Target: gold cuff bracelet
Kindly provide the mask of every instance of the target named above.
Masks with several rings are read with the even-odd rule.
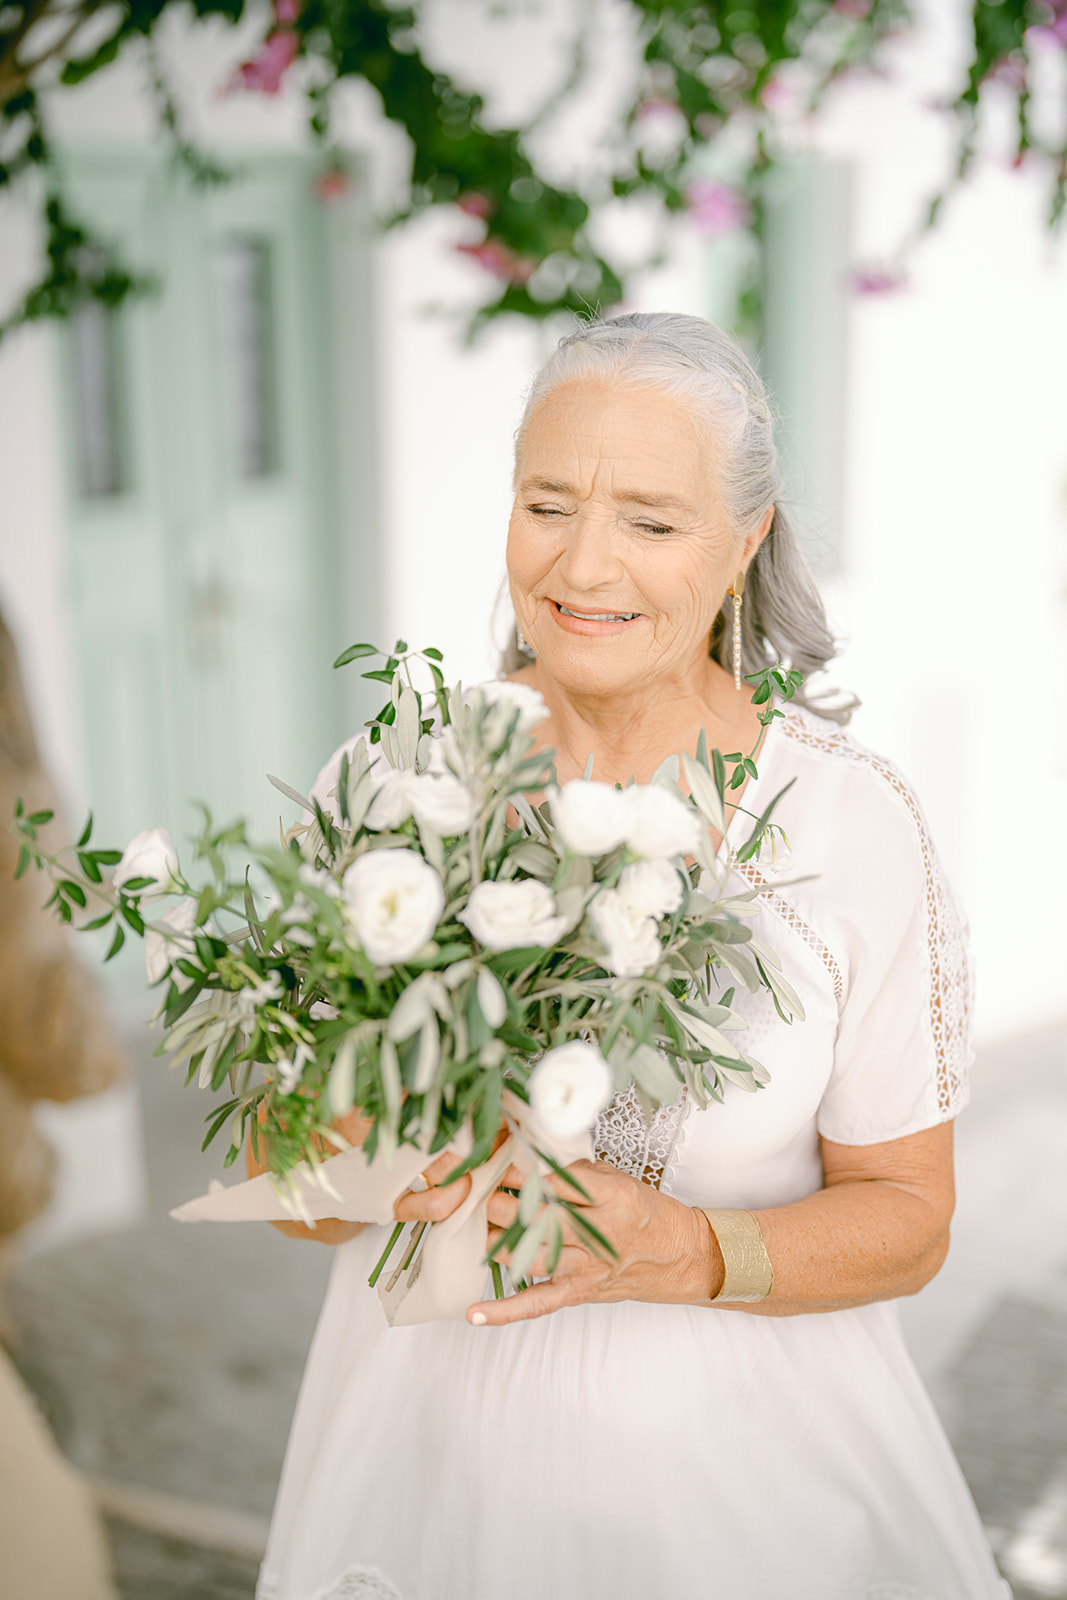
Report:
[[[765,1299],[773,1290],[774,1274],[757,1218],[747,1210],[707,1209],[699,1208],[707,1219],[721,1250],[725,1268],[723,1284],[712,1302],[755,1303]]]

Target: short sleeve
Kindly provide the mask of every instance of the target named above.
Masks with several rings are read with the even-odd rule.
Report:
[[[942,871],[918,802],[904,779],[888,763],[879,761],[852,769],[849,823],[842,836],[852,842],[841,894],[848,907],[843,935],[848,954],[847,982],[841,1005],[832,1073],[818,1111],[818,1132],[833,1143],[866,1145],[893,1140],[952,1119],[966,1103],[972,1050],[970,1032],[972,986],[966,922]]]

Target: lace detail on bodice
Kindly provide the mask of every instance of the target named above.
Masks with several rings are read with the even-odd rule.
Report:
[[[649,1123],[632,1084],[615,1096],[597,1119],[594,1136],[595,1157],[658,1189],[672,1176],[672,1162],[689,1107],[688,1092],[682,1087],[679,1099],[657,1111]]]
[[[891,764],[855,743],[842,732],[812,725],[816,721],[793,709],[780,724],[784,735],[808,747],[851,761],[877,774],[907,811],[917,834],[923,860],[927,935],[925,952],[929,999],[929,1022],[936,1056],[938,1106],[945,1117],[954,1116],[965,1101],[972,999],[972,981],[966,941],[966,924],[940,866],[920,806],[905,779]]]
[[[393,1584],[386,1579],[378,1569],[360,1565],[348,1569],[325,1588],[317,1590],[310,1600],[402,1600],[400,1593]],[[267,1574],[262,1574],[256,1589],[256,1600],[275,1600],[279,1592],[277,1580]]]

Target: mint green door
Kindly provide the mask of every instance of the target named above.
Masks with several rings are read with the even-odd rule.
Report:
[[[77,153],[68,160],[73,202],[141,268],[157,274],[161,292],[112,319],[89,309],[63,335],[71,569],[91,800],[103,835],[123,840],[141,828],[164,823],[179,840],[196,824],[189,797],[203,797],[220,819],[246,813],[260,837],[276,837],[279,811],[292,809],[264,780],[270,770],[302,790],[355,720],[348,687],[330,667],[360,609],[373,637],[373,529],[341,532],[336,492],[335,328],[353,323],[349,309],[332,305],[330,218],[312,193],[310,165],[299,156],[240,158],[238,179],[218,189],[196,191],[151,153]],[[361,608],[344,589],[363,574]]]

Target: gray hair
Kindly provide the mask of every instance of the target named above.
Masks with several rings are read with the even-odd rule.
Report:
[[[564,383],[585,380],[654,387],[683,399],[715,443],[718,488],[740,544],[774,505],[771,526],[747,570],[742,610],[741,673],[752,673],[782,661],[810,677],[822,671],[838,651],[819,593],[802,553],[792,517],[782,501],[782,482],[774,436],[774,417],[765,387],[735,338],[702,318],[675,313],[633,313],[583,325],[565,337],[533,381],[515,439],[517,467],[530,417],[547,396]],[[733,673],[732,599],[727,596],[711,631],[710,654],[727,672]],[[853,699],[828,706],[820,694],[814,704],[806,681],[795,699],[834,721],[845,723],[858,702]],[[516,671],[526,660],[515,636],[504,653],[503,670]]]

